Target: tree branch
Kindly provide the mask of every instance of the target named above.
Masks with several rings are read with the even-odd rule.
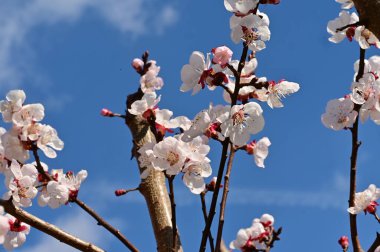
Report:
[[[356,182],[357,168],[357,160],[358,150],[360,146],[360,142],[358,140],[359,112],[362,105],[355,104],[354,109],[358,114],[353,126],[351,129],[352,137],[352,148],[350,162],[350,182],[349,203],[349,207],[354,207],[355,205]],[[361,247],[358,235],[356,215],[354,214],[349,214],[351,235],[351,238],[354,252],[361,252]],[[364,70],[365,50],[360,48],[360,54],[359,69],[358,73],[356,77],[357,82],[363,75]]]
[[[9,201],[4,200],[0,199],[0,205],[4,207],[5,211],[16,218],[22,222],[26,223],[35,228],[47,234],[68,245],[81,251],[92,252],[104,252],[104,250],[90,243],[84,241],[70,234],[47,222],[42,220],[35,216],[25,211],[18,207],[16,207]]]
[[[200,195],[202,208],[203,218],[204,216],[205,225],[207,222],[207,211],[205,199],[205,192],[203,192]],[[210,232],[208,236],[209,244],[211,252],[213,252],[215,251],[214,242],[211,232]]]
[[[127,247],[132,251],[134,252],[138,252],[139,250],[123,235],[120,231],[116,229],[102,218],[92,209],[79,199],[76,198],[72,201],[74,202],[85,211],[90,215],[98,222],[97,224],[102,226],[106,229],[116,237]]]
[[[377,38],[380,38],[380,0],[353,0],[354,3],[357,10],[359,14],[360,19],[360,23],[364,24]]]
[[[231,151],[228,162],[227,166],[227,170],[225,175],[224,178],[224,187],[223,191],[222,200],[220,204],[220,212],[218,228],[216,246],[216,251],[220,251],[221,243],[222,239],[222,235],[224,223],[225,210],[229,188],[229,180],[232,168],[233,161],[236,151],[231,144]]]

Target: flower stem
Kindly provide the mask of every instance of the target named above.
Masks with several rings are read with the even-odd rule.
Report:
[[[207,211],[205,199],[205,194],[203,191],[200,195],[202,207],[202,210],[204,218],[205,223],[207,223]],[[211,232],[210,232],[208,236],[209,244],[211,252],[213,252],[215,251],[214,242]]]
[[[352,137],[352,148],[350,162],[350,182],[349,203],[349,207],[355,207],[356,178],[357,172],[357,160],[358,150],[361,144],[358,140],[359,122],[359,112],[362,105],[355,104],[354,109],[358,114],[353,126],[351,129]],[[354,252],[358,252],[362,251],[358,235],[356,214],[349,214],[351,235],[351,238]],[[365,56],[365,50],[360,48],[360,54],[359,69],[358,73],[356,77],[356,82],[363,76],[365,63],[364,64]]]
[[[171,205],[172,221],[173,232],[172,243],[172,251],[174,252],[176,251],[177,243],[177,233],[176,214],[176,207],[174,191],[174,187],[173,183],[175,176],[167,176],[169,184],[169,196]]]
[[[225,175],[224,178],[224,187],[223,191],[222,200],[220,204],[220,212],[218,229],[217,236],[216,247],[216,251],[220,251],[220,248],[222,239],[222,235],[224,223],[225,210],[227,198],[229,190],[229,180],[232,168],[233,161],[235,154],[236,150],[232,147],[232,143],[231,145],[231,150],[227,166],[227,170]]]

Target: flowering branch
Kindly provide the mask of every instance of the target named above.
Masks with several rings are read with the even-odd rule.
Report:
[[[42,220],[35,216],[25,211],[20,208],[13,205],[11,201],[8,201],[0,199],[0,205],[4,207],[5,211],[13,216],[20,221],[24,222],[37,229],[76,249],[83,251],[94,252],[104,252],[104,250],[90,243],[84,241],[70,234],[65,232],[57,227],[47,222]]]
[[[227,166],[227,170],[225,175],[224,178],[224,185],[222,197],[222,200],[220,204],[220,212],[218,229],[217,236],[216,247],[216,251],[219,251],[222,239],[222,235],[224,223],[225,208],[227,200],[227,196],[229,191],[229,180],[232,168],[233,160],[236,152],[231,143],[231,150]]]
[[[357,160],[358,150],[361,144],[358,140],[358,136],[359,116],[357,116],[352,128],[350,129],[352,134],[352,146],[350,168],[350,182],[349,203],[349,207],[355,207],[356,178],[357,170]],[[354,252],[360,252],[361,250],[360,242],[358,236],[356,214],[350,214],[350,222],[351,238],[353,246]],[[363,76],[365,63],[364,64],[365,56],[365,50],[361,48],[360,51],[359,69],[358,73],[356,77],[356,82]],[[354,110],[359,113],[361,105],[355,104],[354,106]]]
[[[120,231],[116,229],[102,218],[92,209],[79,199],[76,198],[72,200],[75,203],[96,220],[97,220],[97,224],[102,226],[106,229],[121,241],[124,245],[130,249],[130,251],[136,252],[140,251],[120,232]]]

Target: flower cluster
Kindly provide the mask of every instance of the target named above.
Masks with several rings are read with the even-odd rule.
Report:
[[[354,80],[351,86],[351,93],[342,98],[329,101],[326,108],[326,112],[322,116],[322,121],[325,126],[334,130],[339,130],[352,127],[352,126],[355,121],[357,116],[359,115],[362,122],[364,122],[370,118],[375,124],[380,124],[380,82],[378,74],[380,73],[380,56],[373,56],[365,61],[364,74],[358,81]],[[354,66],[356,72],[354,77],[356,78],[359,64],[357,60]],[[361,108],[358,111],[354,110],[355,104]]]
[[[45,115],[43,104],[24,104],[26,96],[23,90],[11,90],[6,96],[5,100],[0,101],[0,110],[4,122],[13,124],[8,131],[4,128],[0,128],[0,172],[4,174],[6,190],[2,199],[11,200],[14,205],[18,207],[28,207],[32,206],[33,199],[40,193],[38,197],[38,202],[41,206],[48,205],[53,208],[63,205],[76,198],[81,183],[87,175],[87,171],[81,171],[76,177],[71,172],[64,174],[62,170],[59,172],[52,170],[49,174],[47,165],[37,159],[39,149],[49,158],[55,158],[57,155],[56,151],[62,150],[64,145],[63,141],[59,138],[56,130],[52,127],[41,123]],[[0,239],[6,249],[10,249],[18,247],[22,245],[26,239],[25,235],[29,233],[30,228],[29,226],[10,216],[0,214]],[[27,163],[30,150],[36,158],[36,162]]]
[[[367,49],[371,46],[375,46],[378,48],[380,47],[380,43],[378,38],[370,31],[366,27],[360,23],[358,15],[354,12],[350,14],[347,9],[351,9],[354,5],[352,0],[336,0],[337,2],[342,4],[342,9],[345,9],[339,13],[339,17],[333,20],[329,21],[327,28],[328,33],[332,36],[328,40],[334,43],[340,43],[346,36],[349,41],[356,40],[359,44],[362,49]]]
[[[252,224],[249,228],[241,229],[238,232],[235,240],[230,243],[229,247],[232,249],[237,249],[245,252],[261,250],[266,250],[270,246],[270,242],[274,239],[275,232],[274,227],[274,217],[269,214],[263,214],[260,219],[257,218],[253,220]]]

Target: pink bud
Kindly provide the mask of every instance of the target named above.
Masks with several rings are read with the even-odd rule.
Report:
[[[143,67],[144,67],[144,63],[141,59],[137,58],[135,58],[132,62],[132,67],[138,72],[142,71]]]
[[[366,208],[364,211],[365,211],[365,213],[375,214],[377,209],[378,204],[379,205],[376,201],[372,201]]]
[[[229,63],[232,57],[233,53],[229,48],[225,46],[220,46],[222,47],[219,47],[212,49],[212,52],[214,56],[213,59],[213,63],[215,64],[219,64],[223,67],[225,67],[227,63]]]
[[[126,190],[122,189],[117,189],[119,190],[115,190],[115,195],[118,197],[126,194],[127,193]]]
[[[101,111],[101,115],[107,117],[113,117],[114,115],[115,114],[111,111],[105,108],[104,107]]]
[[[342,236],[338,241],[339,244],[341,245],[342,249],[347,249],[349,245],[349,240],[347,236]]]
[[[253,155],[254,153],[254,152],[256,145],[256,140],[253,140],[253,141],[246,145],[245,149],[249,155]]]

